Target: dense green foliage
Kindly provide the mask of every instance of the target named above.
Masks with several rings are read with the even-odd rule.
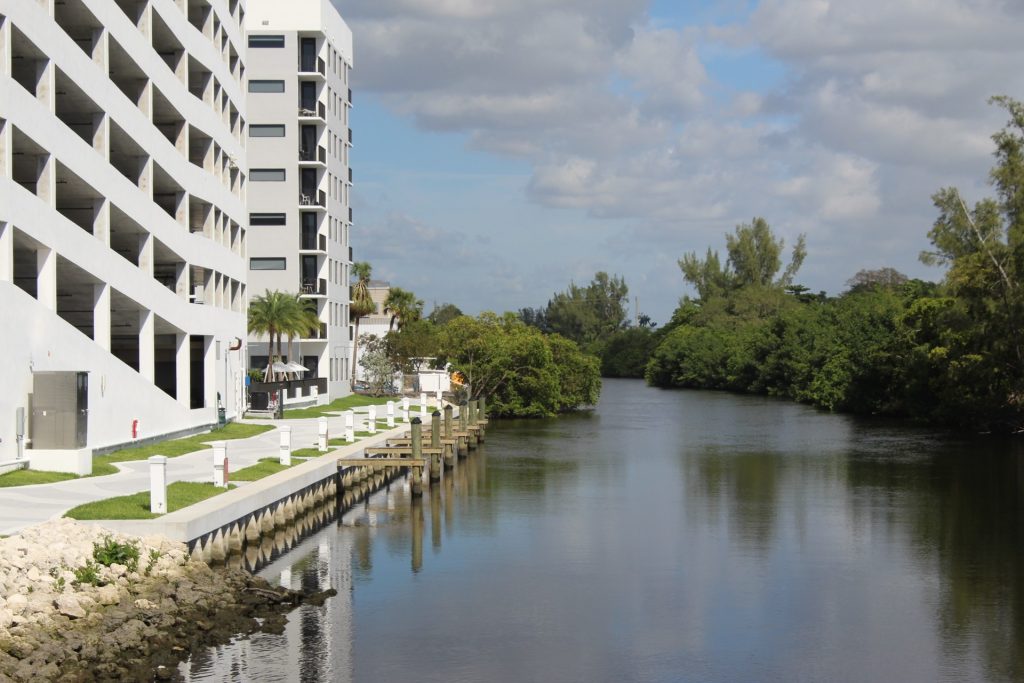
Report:
[[[515,313],[500,315],[485,313],[476,318],[465,316],[454,319],[438,330],[438,353],[440,362],[447,362],[466,379],[470,398],[487,397],[489,414],[504,416],[533,417],[548,416],[596,403],[600,390],[599,362],[596,358],[583,353],[575,343],[557,335],[542,333],[539,329],[524,324]]]
[[[850,289],[839,297],[812,296],[791,281],[805,254],[802,237],[798,242],[791,262],[780,277],[782,244],[761,218],[727,236],[728,259],[724,267],[711,249],[703,260],[690,253],[679,262],[684,278],[698,291],[696,299],[684,298],[647,365],[646,378],[655,385],[723,389],[783,396],[832,410],[899,415],[975,430],[1018,431],[1024,427],[1024,298],[1020,292],[1024,268],[1024,104],[1005,98],[993,99],[1010,113],[1009,124],[994,136],[997,163],[990,176],[997,195],[969,207],[955,188],[943,188],[932,197],[939,214],[929,236],[934,249],[921,255],[923,261],[949,267],[941,285],[909,280],[890,268],[859,272],[848,282]]]
[[[250,333],[268,336],[269,363],[264,375],[265,381],[274,381],[280,373],[273,371],[273,364],[284,356],[282,349],[282,338],[286,336],[288,340],[288,348],[287,357],[289,361],[295,360],[292,351],[294,338],[308,337],[320,327],[320,321],[316,312],[315,304],[309,300],[300,299],[299,295],[273,290],[253,298],[249,303],[247,328]],[[276,354],[274,345],[276,336]]]

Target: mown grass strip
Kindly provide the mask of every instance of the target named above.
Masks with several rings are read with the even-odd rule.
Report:
[[[273,425],[258,425],[238,423],[229,423],[225,427],[205,433],[178,439],[172,439],[136,447],[125,448],[93,459],[93,477],[116,473],[117,469],[113,463],[148,459],[151,455],[163,455],[169,457],[176,457],[207,448],[210,441],[233,440],[248,438],[273,429]]]
[[[256,464],[231,472],[229,476],[231,481],[255,481],[288,469],[290,467],[281,465],[277,458],[264,458],[259,460]],[[300,463],[293,461],[296,459],[304,459],[305,455],[299,455],[299,451],[292,452],[293,462],[293,466]],[[312,449],[300,449],[304,451]],[[313,451],[318,455],[319,451]]]
[[[318,418],[329,413],[339,412],[353,408],[374,405],[385,405],[390,400],[397,401],[402,397],[391,396],[375,397],[353,394],[324,405],[300,409],[284,410],[284,419],[295,419]]]
[[[161,516],[150,512],[150,492],[144,491],[134,494],[109,498],[77,506],[65,513],[65,517],[81,520],[105,520],[152,519]],[[225,488],[216,487],[211,483],[185,482],[176,482],[169,485],[167,491],[169,513],[197,503],[225,492]]]
[[[78,475],[71,473],[53,472],[23,469],[19,469],[0,475],[0,488],[54,483],[78,478]]]

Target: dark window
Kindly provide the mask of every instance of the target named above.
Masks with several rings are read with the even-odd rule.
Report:
[[[250,124],[249,129],[249,137],[253,138],[260,137],[285,137],[285,124]]]
[[[248,83],[248,92],[253,93],[283,93],[285,90],[285,84],[283,80],[250,80]]]
[[[250,213],[249,220],[251,226],[282,226],[286,225],[286,214],[282,213]]]
[[[317,54],[315,38],[301,38],[300,45],[300,71],[305,72],[312,72],[316,71],[316,62]]]
[[[285,169],[251,169],[249,177],[251,181],[285,181]]]
[[[283,35],[250,35],[248,38],[248,48],[283,48],[285,43]]]
[[[286,258],[282,257],[268,257],[264,258],[250,258],[250,270],[286,270]]]

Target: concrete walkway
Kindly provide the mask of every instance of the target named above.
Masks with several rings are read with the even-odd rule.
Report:
[[[54,483],[18,487],[0,488],[0,535],[9,535],[24,527],[61,516],[68,510],[81,504],[116,496],[132,494],[149,489],[149,468],[146,460],[115,463],[122,470],[116,474],[100,477],[89,477]],[[274,458],[278,457],[280,440],[279,427],[285,425],[292,427],[292,450],[318,447],[318,419],[273,420],[274,429],[246,439],[226,441],[230,472],[255,464],[260,458]],[[206,449],[167,459],[168,483],[179,481],[213,481],[212,449]],[[344,438],[344,421],[342,416],[328,416],[328,431],[331,439]],[[355,431],[365,431],[368,407],[354,408],[356,414]],[[386,418],[386,411],[378,405],[377,419]],[[410,407],[410,418],[420,416],[420,411]],[[271,424],[263,420],[243,420],[252,424]],[[402,416],[396,405],[396,419]]]

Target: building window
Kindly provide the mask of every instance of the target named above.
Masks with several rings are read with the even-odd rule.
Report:
[[[285,124],[272,124],[262,125],[251,124],[249,127],[249,137],[253,138],[262,137],[285,137]]]
[[[286,214],[282,213],[250,213],[249,220],[251,226],[282,226],[286,225]]]
[[[285,43],[283,35],[250,35],[248,38],[248,48],[283,48]]]
[[[279,182],[285,180],[285,169],[251,169],[249,179],[254,182],[267,181],[274,181]]]
[[[248,83],[248,92],[253,93],[281,93],[285,92],[285,84],[283,80],[250,80]]]
[[[250,270],[286,270],[286,258],[282,257],[271,257],[255,258],[250,258]]]

